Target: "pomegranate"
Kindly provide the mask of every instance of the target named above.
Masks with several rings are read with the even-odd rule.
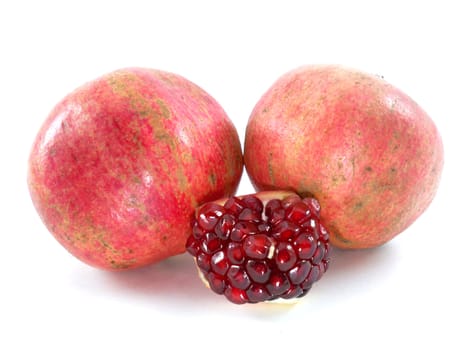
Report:
[[[207,201],[234,193],[239,183],[243,165],[240,140],[234,126],[218,103],[202,89],[179,75],[156,70],[140,68],[128,68],[112,72],[82,86],[67,96],[55,106],[40,130],[33,145],[29,160],[28,183],[33,202],[46,227],[69,252],[86,263],[99,268],[114,270],[132,268],[148,264],[185,251],[185,242],[190,232],[190,219],[196,207]]]
[[[194,256],[202,278],[214,292],[225,296],[230,301],[237,304],[252,303],[274,300],[279,298],[288,299],[304,296],[316,281],[320,279],[329,266],[329,234],[319,220],[320,206],[315,198],[300,198],[296,193],[285,191],[273,191],[238,197],[232,197],[204,204],[197,211],[194,219],[193,230],[186,243],[187,251]]]
[[[256,190],[289,189],[302,194],[311,194],[318,199],[323,209],[322,221],[329,228],[331,243],[342,248],[366,248],[378,246],[388,241],[411,225],[426,209],[434,197],[439,183],[443,165],[443,147],[441,138],[434,123],[423,109],[408,96],[379,77],[345,67],[333,65],[302,66],[281,76],[262,97],[253,110],[246,129],[244,155],[247,172]]]

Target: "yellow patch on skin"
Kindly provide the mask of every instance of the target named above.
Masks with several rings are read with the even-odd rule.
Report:
[[[158,96],[143,96],[137,87],[145,81],[129,71],[124,74],[111,76],[107,80],[115,93],[128,99],[132,109],[138,115],[149,123],[157,145],[150,150],[157,159],[163,173],[168,174],[174,171],[174,177],[180,186],[181,191],[188,193],[192,192],[189,190],[190,184],[186,175],[183,170],[186,163],[192,163],[193,159],[191,154],[178,151],[181,141],[177,139],[174,135],[167,131],[165,122],[171,120],[173,116],[170,109],[165,102]],[[167,148],[162,146],[165,144],[168,148],[169,152],[173,157],[169,164],[167,158]],[[139,130],[139,122],[135,119],[133,130]],[[157,77],[167,82],[172,82],[166,77],[163,75]],[[195,199],[192,195],[191,202],[197,204]],[[142,151],[143,147],[137,147],[137,149]],[[139,137],[135,136],[140,143]]]

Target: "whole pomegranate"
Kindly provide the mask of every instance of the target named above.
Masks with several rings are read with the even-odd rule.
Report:
[[[421,107],[405,94],[379,77],[345,67],[332,65],[317,65],[300,67],[280,77],[262,97],[253,110],[247,126],[245,140],[245,165],[251,180],[257,190],[288,189],[303,194],[311,194],[320,202],[322,210],[322,221],[329,230],[331,243],[342,248],[366,248],[380,245],[388,241],[405,229],[424,211],[433,199],[438,186],[443,165],[443,148],[440,136],[434,123]]]
[[[234,126],[218,103],[202,89],[179,75],[151,69],[129,68],[115,71],[86,84],[65,97],[53,110],[37,135],[29,158],[28,183],[33,203],[46,226],[59,242],[74,255],[88,264],[105,269],[124,269],[145,265],[185,251],[185,243],[190,231],[190,220],[196,207],[204,202],[233,194],[240,180],[243,164],[240,141]]]

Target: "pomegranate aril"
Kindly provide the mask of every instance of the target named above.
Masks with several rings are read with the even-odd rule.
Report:
[[[278,199],[272,199],[266,204],[265,209],[265,214],[267,218],[271,217],[272,213],[278,209],[283,207],[282,206],[281,201]]]
[[[281,241],[287,241],[289,240],[296,235],[300,233],[301,230],[299,226],[289,221],[282,221],[272,229],[272,236],[278,240]]]
[[[230,266],[230,263],[224,251],[221,250],[212,255],[211,260],[211,267],[214,272],[220,275],[225,275],[228,270]]]
[[[197,254],[200,248],[198,242],[193,235],[190,235],[187,240],[186,244],[185,248],[186,247],[187,252],[194,256]]]
[[[265,261],[261,261],[249,260],[246,264],[246,270],[251,279],[255,282],[263,284],[267,282],[269,279],[271,274],[271,270],[267,263]]]
[[[225,290],[226,286],[225,279],[213,272],[211,272],[206,275],[206,278],[210,286],[211,290],[218,294],[223,294]]]
[[[257,229],[259,233],[267,233],[269,232],[271,228],[269,224],[265,222],[262,222],[257,225]]]
[[[210,267],[210,262],[211,256],[202,252],[200,252],[196,257],[196,261],[199,268],[204,272],[206,272],[210,270],[211,266]]]
[[[304,293],[303,289],[299,286],[295,285],[292,285],[286,292],[281,295],[282,298],[285,299],[290,299],[302,296],[303,292]]]
[[[242,200],[236,197],[230,197],[226,202],[224,205],[224,208],[230,213],[234,215],[238,215],[245,207],[245,206]]]
[[[261,213],[259,213],[249,208],[245,208],[240,212],[239,217],[238,215],[239,220],[252,222],[250,221],[259,222],[261,221]]]
[[[325,260],[324,258],[320,264],[323,264],[324,270],[325,273],[328,269],[329,265],[329,258],[325,258]]]
[[[219,218],[225,213],[224,207],[218,204],[214,203],[207,203],[200,208],[198,215],[197,221],[200,227],[206,231],[210,231],[213,230],[217,223]]]
[[[322,224],[319,224],[319,228],[320,236],[321,234],[320,240],[324,241],[328,241],[329,239],[329,234],[326,229]]]
[[[301,223],[307,220],[307,219],[311,217],[312,213],[311,209],[306,204],[301,201],[292,205],[286,209],[286,216],[288,220],[291,220],[296,223]]]
[[[249,208],[255,212],[261,214],[263,210],[263,204],[256,196],[252,195],[249,195],[242,198],[242,202],[244,203],[245,207]]]
[[[228,239],[231,232],[236,222],[236,220],[234,216],[230,214],[224,214],[219,220],[215,227],[214,231],[218,237],[224,240]]]
[[[292,195],[282,200],[282,207],[285,209],[298,203],[302,201],[302,199],[300,196],[296,195]]]
[[[249,301],[253,303],[260,302],[262,302],[270,299],[272,297],[271,296],[268,291],[264,286],[256,284],[252,284],[246,291],[246,295],[247,295]]]
[[[308,261],[300,261],[300,262],[296,264],[293,268],[289,270],[288,275],[290,281],[294,284],[300,284],[305,280],[309,273],[312,267],[311,263]]]
[[[319,271],[320,273],[318,279],[320,279],[325,272],[326,272],[327,268],[326,264],[322,261],[318,266],[319,266]]]
[[[275,260],[277,267],[280,271],[286,271],[293,267],[297,261],[297,257],[295,252],[291,244],[282,242],[276,247]]]
[[[303,202],[308,205],[311,210],[312,208],[312,210],[316,216],[318,216],[321,208],[319,203],[317,199],[313,197],[307,197],[303,199]]]
[[[311,217],[303,222],[302,221],[301,225],[303,228],[307,228],[310,232],[313,232],[317,239],[319,234],[317,226],[318,219],[313,215],[311,215]]]
[[[212,254],[222,248],[222,243],[220,239],[218,238],[216,234],[208,232],[202,241],[201,246],[201,250],[206,253],[208,254]]]
[[[230,239],[233,241],[238,242],[242,241],[243,238],[248,235],[253,234],[258,232],[257,226],[254,223],[245,221],[241,221],[241,222],[236,223],[231,232]]]
[[[272,225],[276,225],[282,221],[285,217],[285,209],[281,208],[278,208],[272,212],[270,216],[268,216],[268,220]]]
[[[242,246],[242,244],[238,242],[229,242],[229,243],[227,247],[227,257],[232,264],[242,264],[245,258]]]
[[[198,240],[204,237],[205,231],[197,224],[199,223],[195,223],[193,226],[192,231],[193,237]]]
[[[286,292],[290,287],[290,283],[288,279],[284,273],[277,272],[273,272],[275,273],[272,273],[270,278],[266,286],[269,292],[272,296],[279,296]]]
[[[305,232],[299,235],[295,238],[293,243],[296,251],[299,258],[307,260],[312,258],[317,246],[317,242],[311,234]]]
[[[232,265],[229,269],[227,273],[227,277],[231,285],[236,288],[245,290],[250,284],[250,280],[248,275],[244,269],[240,266],[236,265]]]
[[[325,248],[321,241],[318,241],[317,247],[315,253],[313,254],[312,261],[314,265],[315,265],[319,264],[325,255]]]
[[[248,298],[245,290],[240,289],[233,287],[230,285],[228,285],[225,290],[224,293],[225,297],[232,302],[236,304],[243,304],[248,302]]]
[[[272,244],[271,238],[264,234],[257,234],[255,235],[251,235],[246,237],[243,241],[243,250],[247,256],[253,259],[264,259],[268,256],[270,248]]]
[[[303,286],[310,284],[310,288],[311,288],[311,284],[319,280],[320,274],[321,274],[320,270],[319,265],[313,265],[309,274],[308,275],[308,276],[302,284]]]

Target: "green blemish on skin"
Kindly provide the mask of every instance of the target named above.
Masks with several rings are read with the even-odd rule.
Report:
[[[268,156],[268,172],[271,185],[274,185],[275,183],[273,168],[272,163],[273,155],[271,151]]]
[[[186,189],[188,185],[188,181],[186,176],[183,171],[180,167],[177,167],[176,174],[177,179],[181,189],[184,190]]]
[[[341,234],[334,225],[330,224],[332,225],[328,225],[330,230],[330,232],[332,232],[336,240],[343,244],[343,245],[348,246],[351,244],[351,241],[342,236]]]
[[[170,119],[171,118],[171,114],[170,111],[163,100],[159,99],[156,100],[158,101],[156,101],[160,108],[161,112],[160,116],[161,116],[166,119]]]
[[[363,208],[364,204],[362,201],[358,201],[353,207],[353,211],[356,212],[360,211]]]
[[[115,260],[111,260],[110,263],[111,267],[115,269],[119,269],[121,270],[130,268],[136,261],[137,260],[133,259],[128,262],[116,262]]]
[[[209,177],[209,181],[212,186],[215,186],[217,182],[217,178],[215,174],[214,173],[210,173]]]

